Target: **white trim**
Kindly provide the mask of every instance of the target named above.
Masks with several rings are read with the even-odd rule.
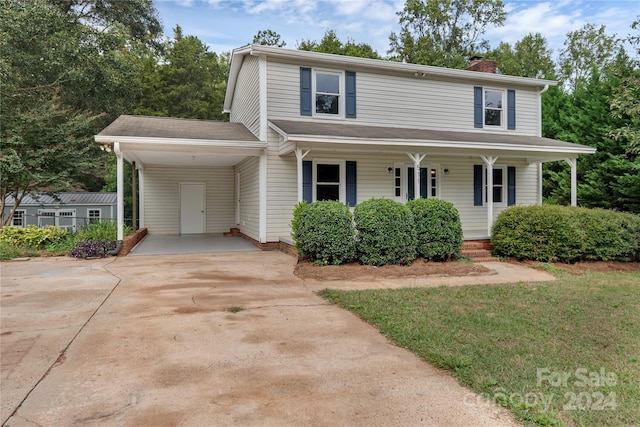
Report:
[[[26,210],[22,209],[18,209],[14,211],[14,216],[12,217],[11,226],[21,228],[25,227],[27,224],[27,217]],[[22,225],[15,225],[14,221],[15,221],[17,212],[22,214],[23,215],[19,218],[22,220]]]
[[[303,194],[303,158],[312,150],[307,150],[303,152],[303,150],[299,148],[295,149],[296,158],[297,180],[297,196],[298,202],[302,202],[304,197]]]
[[[502,130],[506,129],[506,123],[507,119],[506,114],[507,109],[506,100],[506,90],[502,89],[495,88],[489,87],[483,87],[482,97],[483,105],[482,103],[483,121],[483,129],[491,131],[492,130]],[[501,95],[501,108],[488,108],[491,110],[495,110],[500,111],[500,125],[491,125],[486,123],[486,112],[487,108],[486,103],[486,91],[499,92]]]
[[[106,136],[96,135],[94,139],[99,143],[118,143],[137,144],[155,146],[161,145],[186,146],[210,147],[231,148],[242,150],[247,149],[259,149],[266,148],[266,142],[262,141],[248,140],[213,140],[197,139],[175,138],[144,137],[124,136]]]
[[[236,176],[235,188],[236,206],[236,212],[235,219],[236,225],[240,226],[240,221],[241,199],[241,173],[237,171]]]
[[[123,241],[124,237],[124,182],[123,155],[120,149],[120,142],[113,142],[113,150],[117,158],[117,167],[116,165],[117,173],[117,241]]]
[[[339,201],[346,204],[346,160],[334,159],[317,158],[313,160],[312,173],[312,199],[314,202],[317,201],[317,164],[328,165],[337,165],[340,167],[339,174]]]
[[[565,161],[570,165],[571,169],[571,206],[577,206],[577,158],[566,158]]]
[[[102,210],[101,208],[97,208],[93,207],[95,208],[87,208],[87,214],[86,218],[89,224],[90,222],[91,224],[91,220],[96,218],[92,218],[91,215],[91,211],[98,211],[98,218],[97,216],[98,221],[101,221],[102,219]]]
[[[145,228],[145,191],[144,172],[144,168],[140,163],[136,163],[138,170],[138,194],[139,204],[138,202],[139,216],[138,220],[139,222],[139,228]]]
[[[312,68],[312,116],[316,118],[339,119],[345,119],[345,106],[346,108],[345,99],[345,75],[344,71],[340,71],[318,68],[320,69]],[[338,106],[338,114],[322,113],[316,112],[316,102],[317,90],[316,85],[317,77],[317,73],[329,75],[337,75],[339,79]]]
[[[268,121],[268,108],[267,101],[268,103],[267,80],[267,59],[265,55],[260,55],[259,60],[259,108],[260,120],[259,137],[260,141],[266,143],[267,139]]]
[[[268,173],[267,169],[268,165],[268,159],[267,150],[264,149],[259,159],[259,235],[260,243],[267,243],[267,185]]]
[[[501,197],[502,201],[498,202],[494,200],[493,203],[494,206],[505,207],[507,206],[507,189],[508,185],[507,181],[508,177],[507,172],[508,170],[506,165],[494,166],[492,167],[492,171],[501,170],[502,172],[502,185]],[[484,174],[483,177],[483,206],[487,206],[488,202],[488,181],[488,170],[486,166],[483,169]],[[491,197],[493,201],[493,199],[493,188],[497,185],[494,181],[492,175],[491,180],[492,184]]]

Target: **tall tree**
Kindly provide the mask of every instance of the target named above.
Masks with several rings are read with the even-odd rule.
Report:
[[[180,26],[176,25],[174,39],[167,42],[163,55],[159,58],[151,56],[146,59],[144,71],[141,76],[143,96],[139,105],[135,110],[136,114],[153,115],[171,117],[221,120],[228,119],[222,112],[227,79],[229,70],[229,55],[219,55],[213,52],[196,36],[184,36]]]
[[[253,38],[252,42],[255,44],[270,46],[281,47],[287,46],[285,41],[281,40],[281,35],[274,31],[269,29],[265,30],[260,30]]]
[[[521,40],[516,42],[513,48],[509,43],[501,42],[498,47],[487,55],[498,63],[498,68],[502,74],[535,78],[554,78],[555,74],[555,65],[552,58],[552,51],[548,46],[546,39],[539,33],[534,34],[530,33]]]
[[[567,89],[574,90],[579,82],[588,80],[594,68],[599,71],[603,70],[615,60],[621,46],[620,41],[616,36],[607,34],[605,25],[598,26],[590,23],[577,30],[569,32],[564,43],[564,47],[559,53],[559,73]]]
[[[134,0],[130,2],[107,0],[60,1],[56,0],[11,0],[0,3],[0,67],[2,99],[0,137],[3,143],[0,159],[0,196],[2,205],[10,194],[16,201],[8,222],[26,194],[38,191],[60,191],[100,174],[103,159],[93,139],[95,133],[119,114],[132,111],[139,93],[130,83],[137,73],[138,62],[136,54],[142,46],[152,44],[161,28],[150,0]],[[123,10],[131,12],[127,17],[117,12]]]
[[[506,16],[503,0],[407,0],[402,11],[398,12],[401,29],[399,34],[391,33],[389,53],[392,59],[402,62],[459,68],[465,68],[468,64],[467,59],[474,54],[485,52],[489,50],[488,42],[480,39],[489,27],[502,25]]]
[[[338,37],[334,30],[327,30],[320,42],[309,40],[303,40],[297,44],[297,48],[301,50],[335,54],[375,59],[381,59],[379,54],[369,45],[365,43],[357,43],[349,38],[345,44]]]

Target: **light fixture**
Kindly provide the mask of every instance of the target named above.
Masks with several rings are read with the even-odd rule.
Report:
[[[387,173],[391,174],[393,173],[393,169],[392,167],[388,167],[387,169]]]
[[[450,174],[450,170],[448,168],[444,168],[446,169],[443,169],[443,173],[444,175],[448,175]]]

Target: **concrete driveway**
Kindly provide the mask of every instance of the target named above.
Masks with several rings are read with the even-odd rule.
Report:
[[[391,344],[373,328],[353,315],[323,301],[292,274],[295,259],[279,252],[239,252],[170,256],[143,256],[91,261],[56,258],[2,264],[2,421],[6,426],[65,425],[171,426],[250,425],[378,426],[401,425],[447,426],[515,426],[508,412],[482,401],[445,373],[437,370],[407,351]]]

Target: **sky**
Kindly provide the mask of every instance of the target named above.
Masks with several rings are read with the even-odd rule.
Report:
[[[250,43],[257,31],[270,29],[280,34],[287,48],[295,49],[298,43],[304,40],[320,40],[328,29],[334,30],[341,41],[352,40],[357,43],[368,43],[383,56],[387,54],[390,33],[400,29],[396,12],[402,10],[405,0],[156,0],[155,5],[160,15],[164,28],[165,37],[173,37],[173,27],[181,25],[184,34],[198,36],[214,53],[226,52]],[[607,33],[625,37],[631,32],[631,23],[640,13],[640,0],[504,0],[507,17],[504,26],[490,29],[484,36],[494,48],[502,41],[513,44],[527,34],[538,32],[545,36],[555,56],[562,49],[566,33],[580,28],[587,23],[606,25]]]

